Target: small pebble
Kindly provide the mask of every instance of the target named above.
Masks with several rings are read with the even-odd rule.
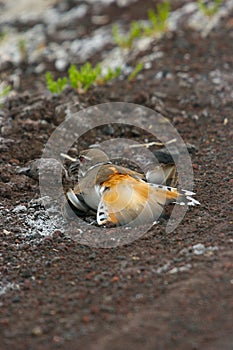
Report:
[[[58,71],[62,72],[65,71],[66,67],[68,66],[68,62],[64,59],[57,59],[55,62],[55,67]]]
[[[118,282],[119,281],[119,277],[118,276],[114,276],[112,279],[112,282]]]
[[[10,185],[5,183],[0,183],[0,191],[3,198],[11,198],[12,194],[12,190]]]
[[[82,321],[85,323],[89,323],[90,321],[90,317],[86,315],[82,317]]]
[[[8,236],[11,232],[5,229],[3,229],[3,232],[5,236]]]
[[[205,250],[206,250],[204,245],[202,244],[197,244],[193,246],[193,253],[196,255],[200,255],[204,254]]]
[[[12,212],[18,214],[16,213],[25,212],[27,210],[26,206],[22,205],[19,205],[15,207],[12,211]]]
[[[41,327],[39,326],[35,326],[32,330],[32,335],[37,336],[39,336],[43,334],[43,331]]]

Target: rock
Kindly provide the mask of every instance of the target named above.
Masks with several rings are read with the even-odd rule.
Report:
[[[2,197],[7,198],[11,198],[12,196],[12,190],[10,185],[6,183],[0,182],[0,192],[2,196]]]
[[[39,336],[43,334],[43,331],[41,327],[40,326],[36,326],[32,329],[31,334],[35,336]]]

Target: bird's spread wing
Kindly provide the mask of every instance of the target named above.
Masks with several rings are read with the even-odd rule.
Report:
[[[123,224],[137,225],[157,221],[162,213],[164,205],[171,202],[191,206],[200,204],[197,200],[193,198],[194,193],[189,191],[182,190],[178,191],[178,189],[174,187],[177,181],[176,170],[174,165],[168,165],[157,168],[147,173],[146,180],[143,175],[123,167],[116,166],[112,164],[94,168],[84,177],[79,182],[74,188],[74,190],[70,189],[67,193],[68,202],[72,204],[82,215],[91,211],[97,211],[97,223],[100,225],[111,223],[115,225],[125,225]]]
[[[151,183],[164,185],[171,186],[175,187],[177,183],[177,173],[176,168],[174,164],[166,164],[162,165],[159,165],[150,170],[147,171],[146,176],[147,181]]]
[[[154,188],[157,189],[158,193],[164,193],[166,199],[166,203],[170,203],[171,202],[176,203],[180,205],[186,205],[193,206],[201,204],[191,196],[195,195],[195,193],[190,191],[184,190],[183,189],[178,191],[178,189],[173,187],[169,186],[154,184],[150,183],[149,185]]]
[[[152,188],[149,184],[139,179],[135,179],[129,175],[115,174],[110,177],[110,179],[102,184],[104,189],[99,207],[97,213],[97,221],[99,225],[104,224],[107,222],[111,222],[117,225],[122,225],[130,223],[136,224],[140,224],[157,220],[163,211],[163,207],[161,204],[165,204],[165,197],[162,195],[157,195],[157,189]]]
[[[102,197],[97,212],[97,221],[100,226],[108,222],[118,225],[130,224],[136,225],[150,222],[157,221],[163,211],[163,207],[166,203],[173,202],[182,205],[196,205],[200,203],[192,197],[195,193],[183,190],[179,191],[173,187],[162,185],[151,184],[139,179],[136,179],[128,175],[115,174],[110,177],[111,178],[103,183]]]
[[[79,210],[85,212],[89,211],[88,210],[88,206],[85,203],[81,195],[76,192],[76,193],[71,189],[69,189],[66,194],[68,201],[75,207]]]

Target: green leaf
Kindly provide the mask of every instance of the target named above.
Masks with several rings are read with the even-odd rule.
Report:
[[[134,69],[131,73],[128,78],[129,81],[132,81],[136,76],[144,67],[143,63],[138,63]]]
[[[2,107],[2,103],[7,96],[11,90],[11,86],[9,85],[4,86],[1,90],[0,88],[0,108]],[[1,89],[1,85],[0,87]]]
[[[165,2],[157,4],[157,13],[152,9],[148,9],[148,15],[149,25],[145,26],[143,31],[144,35],[150,36],[156,33],[163,32],[166,30],[167,25],[167,21],[169,17],[170,11],[170,3],[169,1],[165,1]]]
[[[222,3],[223,0],[213,0],[212,3],[213,4],[207,4],[202,0],[198,0],[198,5],[199,9],[205,16],[210,17],[211,17],[218,12],[219,8]]]
[[[142,25],[140,21],[132,21],[130,25],[130,29],[129,32],[124,35],[120,35],[119,29],[118,25],[113,25],[112,29],[113,37],[114,40],[117,45],[123,48],[132,48],[133,44],[135,39],[140,37],[142,34]]]
[[[70,85],[74,88],[79,90],[79,92],[83,92],[82,91],[86,92],[97,80],[101,74],[101,66],[102,65],[98,64],[94,67],[89,63],[91,62],[86,62],[83,66],[82,65],[78,71],[78,69],[75,65],[71,65],[68,71],[69,75]]]
[[[105,82],[107,82],[111,80],[115,79],[120,75],[122,70],[121,71],[121,67],[117,67],[114,71],[113,69],[109,67],[108,70],[107,74],[102,77],[102,80],[100,77],[100,81]]]
[[[45,76],[46,80],[46,84],[49,91],[54,94],[58,94],[62,92],[67,84],[67,77],[59,78],[56,80],[53,79],[51,72],[46,72]]]

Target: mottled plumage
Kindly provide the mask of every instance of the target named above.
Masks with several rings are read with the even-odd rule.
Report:
[[[144,224],[150,222],[157,221],[163,210],[164,204],[171,202],[175,202],[184,205],[195,205],[200,203],[192,197],[195,193],[188,191],[180,191],[170,186],[175,186],[177,182],[176,170],[174,165],[169,165],[159,166],[147,172],[146,176],[130,169],[112,164],[105,153],[98,149],[83,150],[79,156],[81,176],[79,182],[73,189],[69,189],[67,193],[68,202],[76,208],[81,215],[90,212],[96,212],[97,222],[100,225],[111,223],[115,225],[134,224]]]

